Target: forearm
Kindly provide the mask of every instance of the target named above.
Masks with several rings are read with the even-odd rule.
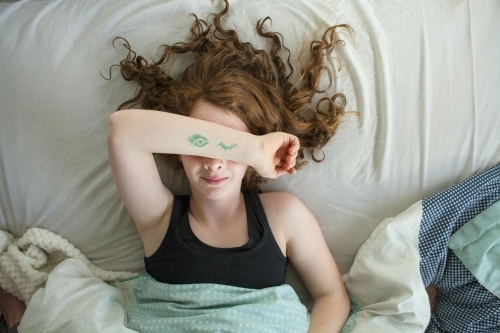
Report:
[[[336,332],[340,332],[346,321],[349,313],[349,301],[345,294],[338,297],[334,295],[328,295],[326,296],[320,297],[314,300],[314,304],[311,313],[311,318],[310,327],[308,333],[312,333],[327,332],[331,333]]]
[[[253,166],[259,159],[259,154],[261,150],[261,142],[260,137],[211,122],[164,112],[145,110],[124,110],[113,113],[108,122],[108,139],[115,145],[125,145],[130,149],[134,149],[140,152],[151,153],[163,153],[201,156],[231,160]]]

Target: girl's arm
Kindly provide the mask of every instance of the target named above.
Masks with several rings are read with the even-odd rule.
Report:
[[[290,205],[296,208],[294,214],[296,223],[288,236],[287,252],[292,264],[304,282],[314,301],[313,307],[311,311],[311,321],[308,333],[331,332],[340,332],[346,321],[350,310],[350,303],[347,293],[336,264],[315,218],[306,206],[297,198],[293,197],[296,203]]]
[[[287,172],[294,173],[295,160],[299,145],[297,137],[284,133],[273,133],[263,136],[257,136],[214,123],[164,112],[145,110],[122,110],[112,114],[108,121],[108,150],[113,176],[121,197],[139,229],[154,226],[163,216],[173,201],[173,195],[161,182],[152,153],[163,153],[193,155],[236,161],[252,166],[265,178],[275,178]]]
[[[288,193],[277,193],[265,206],[266,214],[272,218],[278,216],[286,245],[286,253],[291,263],[303,281],[314,301],[313,307],[311,311],[311,319],[309,333],[330,332],[340,332],[347,319],[350,308],[350,302],[346,290],[335,262],[327,245],[316,219],[306,206],[296,197]]]

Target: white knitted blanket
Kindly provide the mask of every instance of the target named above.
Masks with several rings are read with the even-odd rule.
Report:
[[[28,304],[33,295],[38,289],[43,287],[51,271],[66,258],[74,258],[79,259],[86,264],[95,276],[109,283],[115,282],[121,279],[129,278],[138,275],[132,272],[117,272],[104,270],[92,264],[83,253],[65,239],[54,233],[40,228],[29,228],[22,237],[16,238],[11,234],[5,231],[0,231],[0,286],[7,291],[22,300]]]

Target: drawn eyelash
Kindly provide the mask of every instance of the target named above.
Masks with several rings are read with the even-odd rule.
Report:
[[[225,144],[221,142],[216,146],[219,146],[225,151],[229,150],[230,151],[238,146],[234,143],[230,145],[225,145]]]
[[[210,141],[203,136],[199,134],[196,134],[189,136],[187,139],[191,144],[197,147],[202,147],[208,144],[209,142]]]

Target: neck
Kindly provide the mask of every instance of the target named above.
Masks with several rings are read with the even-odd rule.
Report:
[[[195,218],[198,223],[209,225],[222,225],[226,223],[234,222],[235,218],[241,214],[245,214],[245,207],[243,195],[240,191],[236,194],[215,200],[212,200],[197,194],[198,193],[193,193],[190,198],[189,209],[191,215]]]

